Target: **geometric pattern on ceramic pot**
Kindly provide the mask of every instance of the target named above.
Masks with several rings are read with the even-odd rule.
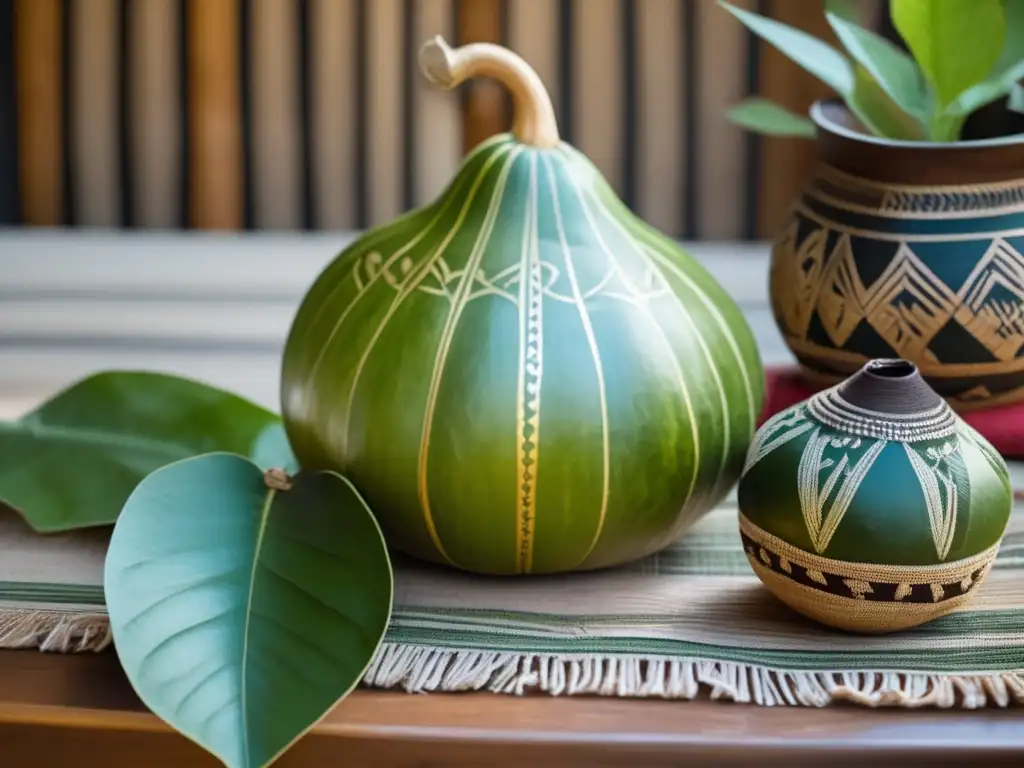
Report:
[[[1024,397],[1024,181],[965,186],[899,186],[866,181],[821,164],[792,213],[791,219],[774,244],[771,274],[773,309],[783,335],[807,372],[824,383],[834,383],[873,357],[898,357],[914,361],[938,394],[951,399],[958,409],[1018,401]]]
[[[759,430],[748,452],[739,487],[740,528],[749,561],[766,585],[792,606],[826,623],[864,630],[914,625],[953,609],[971,594],[995,556],[1009,512],[1010,496],[1005,463],[985,440],[961,420],[948,404],[926,385],[912,364],[899,360],[875,360],[852,378],[770,418]],[[854,600],[875,604],[873,608],[851,607]]]

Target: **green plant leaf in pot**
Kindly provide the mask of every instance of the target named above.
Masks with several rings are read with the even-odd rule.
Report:
[[[1024,75],[1024,0],[1001,0],[1005,19],[1005,43],[989,77],[962,92],[936,119],[937,133],[952,138],[957,138],[967,117],[974,112],[1004,97],[1010,97],[1009,108],[1014,109],[1013,92]]]
[[[890,0],[890,12],[893,23],[937,94],[939,111],[943,110],[965,91],[986,79],[1000,56],[1005,36],[1005,20],[1000,0]]]
[[[912,58],[889,41],[874,32],[860,26],[844,15],[849,11],[842,6],[829,2],[826,6],[826,17],[837,36],[849,54],[863,67],[899,110],[918,120],[923,128],[928,122],[928,93],[919,68]],[[885,109],[885,117],[893,116],[896,110]],[[875,109],[867,109],[870,114],[875,114]],[[864,77],[857,77],[858,85]],[[917,134],[923,134],[923,129],[918,129]]]
[[[848,58],[827,43],[801,30],[752,12],[741,9],[719,0],[719,4],[737,18],[750,30],[774,46],[782,53],[844,97],[850,94],[854,87],[854,73]]]
[[[51,532],[113,523],[133,488],[151,472],[174,461],[212,451],[224,451],[249,455],[263,431],[280,422],[276,415],[229,392],[184,378],[149,372],[112,371],[92,375],[69,387],[15,422],[0,422],[0,500],[19,511],[37,532]]]
[[[389,620],[393,590],[391,568],[380,529],[359,494],[348,481],[333,472],[265,473],[252,462],[238,455],[215,453],[183,460],[155,471],[132,493],[114,529],[105,565],[104,586],[117,655],[136,693],[157,716],[219,758],[228,768],[257,768],[269,765],[316,723],[359,682],[379,646]]]
[[[770,100],[758,97],[751,97],[735,105],[728,110],[727,117],[735,125],[767,135],[806,138],[813,138],[816,133],[814,124],[808,119],[797,114]]]
[[[865,67],[859,63],[855,64],[856,88],[847,102],[852,105],[851,110],[872,133],[894,139],[912,141],[925,140],[927,136],[925,127],[912,116],[899,107]]]

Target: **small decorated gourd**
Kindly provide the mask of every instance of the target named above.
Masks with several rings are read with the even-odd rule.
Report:
[[[977,590],[995,558],[1013,506],[1007,465],[991,445],[965,422],[927,384],[912,363],[902,360],[873,360],[841,384],[825,390],[769,419],[759,430],[751,446],[739,485],[740,530],[748,560],[764,584],[781,600],[808,617],[845,630],[880,632],[907,628],[941,616],[967,601]]]
[[[422,48],[420,63],[428,79],[447,88],[478,75],[494,76],[511,90],[515,111],[513,130],[480,143],[465,159],[453,181],[434,202],[361,236],[323,271],[304,299],[290,331],[283,363],[282,410],[290,442],[303,466],[341,471],[353,481],[381,523],[392,547],[430,561],[491,575],[595,569],[635,559],[664,547],[725,495],[738,477],[763,402],[763,372],[753,336],[737,306],[704,269],[674,243],[632,215],[587,158],[560,140],[550,100],[534,70],[509,50],[486,43],[452,49],[437,37]]]

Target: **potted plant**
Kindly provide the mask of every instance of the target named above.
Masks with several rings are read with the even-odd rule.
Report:
[[[823,10],[844,51],[782,23],[720,3],[751,30],[831,87],[837,97],[813,103],[807,120],[759,97],[737,105],[728,114],[733,122],[760,133],[814,138],[819,162],[772,246],[770,290],[775,318],[808,380],[829,385],[855,372],[870,358],[900,358],[915,362],[929,383],[957,409],[1024,401],[1024,115],[1019,113],[1024,97],[1024,0],[889,0],[888,11],[907,51],[855,22],[851,3],[826,0]]]

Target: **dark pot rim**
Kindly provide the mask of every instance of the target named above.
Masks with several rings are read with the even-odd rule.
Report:
[[[906,141],[876,137],[856,129],[856,119],[840,98],[816,100],[809,110],[809,116],[818,128],[816,142],[818,159],[827,165],[854,176],[882,184],[911,186],[952,187],[973,184],[1024,183],[1024,133],[977,140],[948,142]]]
[[[954,149],[958,150],[1010,146],[1024,144],[1024,132],[983,139],[961,140],[951,142],[913,141],[880,137],[853,129],[830,117],[829,113],[843,115],[855,121],[855,119],[841,98],[830,98],[814,101],[809,110],[809,117],[819,130],[837,135],[850,140],[901,149],[918,149],[933,152]]]

